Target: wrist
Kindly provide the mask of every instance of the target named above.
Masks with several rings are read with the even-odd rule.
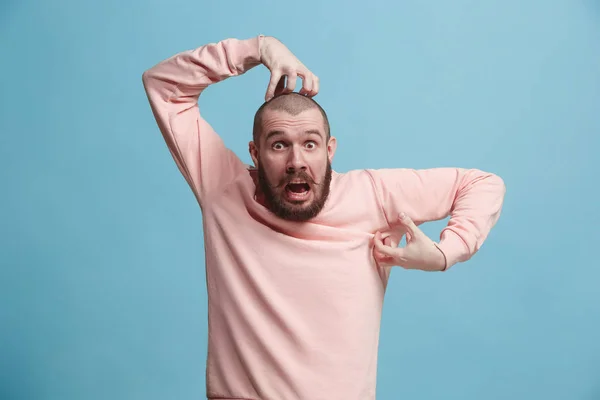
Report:
[[[436,271],[444,271],[447,269],[448,265],[447,257],[446,256],[442,249],[438,246],[438,244],[434,242],[434,244],[437,250],[438,256],[438,261],[436,267],[437,267]]]
[[[468,259],[468,250],[464,242],[460,236],[451,230],[447,229],[442,232],[440,243],[436,245],[444,255],[446,258],[446,262],[445,271],[457,263],[464,261]]]

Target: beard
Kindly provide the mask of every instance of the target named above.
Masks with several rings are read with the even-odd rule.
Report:
[[[258,185],[265,198],[267,208],[277,216],[288,221],[303,222],[307,221],[317,216],[323,208],[329,196],[332,173],[331,162],[327,160],[326,172],[319,183],[315,182],[310,176],[303,171],[291,173],[287,173],[278,185],[271,185],[260,162],[258,166]],[[301,179],[308,183],[313,196],[312,200],[300,202],[287,201],[283,196],[286,185],[295,179]]]

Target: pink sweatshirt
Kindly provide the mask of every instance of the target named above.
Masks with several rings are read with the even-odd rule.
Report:
[[[441,234],[439,247],[446,256],[447,267],[469,259],[480,247],[499,217],[505,192],[504,182],[493,174],[471,169],[445,168],[422,170],[403,169],[357,170],[345,173],[333,172],[330,196],[322,212],[312,221],[305,223],[289,222],[278,218],[255,200],[255,170],[247,166],[230,150],[200,114],[197,99],[206,87],[230,77],[240,75],[260,64],[259,48],[261,36],[245,40],[229,39],[180,53],[158,64],[143,74],[143,81],[154,116],[178,167],[194,193],[203,213],[208,299],[208,353],[206,371],[208,399],[283,400],[375,400],[379,331],[384,295],[390,271],[377,265],[372,254],[374,232],[385,228],[403,211],[418,224],[451,216],[449,223]]]

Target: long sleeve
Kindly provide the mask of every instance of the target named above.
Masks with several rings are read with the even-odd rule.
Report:
[[[425,222],[439,220],[450,216],[447,226],[442,230],[438,246],[446,258],[446,269],[459,262],[463,262],[471,258],[480,248],[499,218],[503,204],[506,188],[503,180],[494,174],[474,169],[446,168],[435,168],[422,170],[406,169],[391,169],[369,170],[381,201],[383,211],[389,223],[397,218],[400,212],[405,212],[418,225]]]
[[[261,36],[244,40],[228,39],[177,54],[159,63],[143,73],[142,80],[154,117],[170,151],[179,169],[194,192],[201,206],[206,196],[231,181],[245,166],[231,150],[226,148],[221,138],[201,116],[197,99],[208,86],[233,76],[240,75],[260,64],[260,42]]]

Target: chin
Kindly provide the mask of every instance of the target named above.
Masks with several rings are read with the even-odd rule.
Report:
[[[302,222],[308,221],[316,217],[321,211],[324,205],[324,202],[318,200],[314,193],[307,195],[305,199],[290,198],[283,193],[282,196],[279,196],[279,201],[276,201],[270,204],[270,210],[276,215],[281,218],[289,221]]]
[[[318,185],[302,176],[290,180],[285,186],[275,189],[275,185],[271,185],[266,176],[264,169],[259,166],[258,171],[258,185],[265,198],[265,206],[274,214],[278,217],[285,220],[299,222],[305,222],[317,217],[324,207],[329,195],[331,176],[331,167],[328,165],[327,173],[320,184]]]

